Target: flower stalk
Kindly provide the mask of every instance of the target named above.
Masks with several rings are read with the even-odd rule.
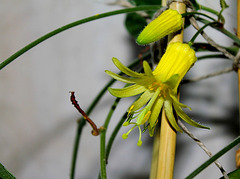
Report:
[[[237,35],[240,40],[240,0],[238,0],[237,3]],[[239,168],[240,168],[240,147],[236,152],[235,158],[236,160],[236,167]],[[239,115],[240,113],[240,68],[238,68],[238,85],[239,95],[238,93],[239,97]],[[240,123],[240,118],[239,120],[239,125]],[[238,61],[238,65],[239,67],[239,63]]]
[[[173,178],[174,164],[175,159],[176,137],[176,132],[171,126],[168,121],[168,120],[164,111],[162,112],[161,123],[161,128],[157,130],[157,132],[154,141],[154,145],[152,159],[152,165],[151,170],[150,179],[155,179],[160,178],[171,179]],[[184,3],[178,2],[174,2],[170,4],[170,8],[176,10],[181,14],[186,12],[186,6]],[[171,35],[168,36],[168,39],[169,43],[178,42],[182,42],[183,40],[183,30],[181,30],[181,32],[177,34]],[[184,23],[181,25],[184,26]]]

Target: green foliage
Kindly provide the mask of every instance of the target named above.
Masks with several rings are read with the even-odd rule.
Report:
[[[197,11],[198,9],[199,11],[200,7],[196,0],[190,0],[193,6]]]
[[[186,179],[191,179],[195,177],[197,175],[203,170],[206,168],[220,157],[226,153],[231,149],[240,143],[240,136],[238,136],[238,137],[225,147],[217,153],[214,155],[209,159],[201,165],[199,167],[186,177]],[[233,177],[232,179],[234,179]]]
[[[228,174],[229,178],[230,179],[239,179],[240,177],[240,169],[237,169],[232,172]],[[224,179],[224,177],[219,178],[222,179]]]
[[[24,47],[4,61],[0,65],[0,70],[21,55],[40,43],[57,34],[76,26],[102,18],[125,13],[127,14],[125,21],[126,28],[132,37],[136,38],[147,24],[146,17],[145,18],[134,12],[141,11],[145,11],[149,15],[147,18],[151,18],[153,13],[160,9],[161,0],[127,0],[136,7],[118,10],[96,15],[70,23],[51,32],[43,36]],[[214,28],[234,40],[235,44],[240,45],[240,41],[235,34],[233,34],[224,29],[224,16],[223,18],[222,13],[228,6],[225,0],[219,0],[221,8],[219,12],[213,9],[201,5],[197,3],[197,0],[190,0],[196,11],[201,9],[218,17],[218,21],[205,14],[197,12],[192,12],[192,15],[201,23],[206,24],[195,34],[196,38],[204,28],[208,26]],[[107,178],[106,169],[107,160],[114,140],[120,128],[127,117],[127,113],[122,118],[114,130],[109,140],[107,147],[106,146],[106,130],[119,99],[116,99],[110,110],[108,115],[104,124],[105,131],[102,131],[100,139],[101,141],[101,152],[100,156],[101,164],[101,170],[102,178]],[[235,146],[240,143],[240,136],[200,166],[186,178],[193,178],[199,173]],[[77,130],[71,167],[71,178],[74,178],[78,149],[80,138],[85,121],[80,119]],[[92,103],[87,112],[88,116],[110,86],[116,81],[112,79],[102,90]],[[217,52],[221,52],[208,43],[193,43],[193,49],[197,51],[212,51]],[[16,179],[15,178],[0,162],[0,179]],[[239,50],[239,46],[232,46],[228,47],[222,47],[235,56]],[[169,80],[164,82],[172,88],[178,79],[178,75],[173,75]],[[215,53],[209,55],[201,56],[201,59],[207,59],[215,57],[226,58],[226,55]],[[240,178],[240,169],[238,169],[228,174],[230,179],[236,179]],[[140,64],[140,61],[144,61],[145,57],[141,57],[138,61],[134,62],[131,66],[134,67]],[[185,28],[191,25],[187,17],[185,23]],[[190,13],[185,13],[185,17],[190,16]],[[150,58],[150,54],[149,54],[145,58]],[[206,17],[211,20],[212,21],[207,20]]]
[[[3,179],[15,179],[17,178],[13,176],[0,162],[0,178]]]
[[[136,6],[145,5],[157,5],[161,4],[161,0],[128,0],[130,3]]]
[[[226,0],[220,0],[220,3],[221,9],[218,16],[218,21],[220,21],[221,20],[223,24],[225,23],[225,19],[223,18],[222,17],[222,13],[225,9],[229,7],[225,1]]]
[[[136,13],[130,13],[132,14],[127,14],[125,21],[125,25],[127,30],[132,37],[136,39],[139,34],[147,24],[147,22],[145,18]],[[135,6],[150,5],[157,5],[161,4],[161,0],[128,0],[129,2]],[[152,12],[146,12],[151,18],[152,16],[155,11],[150,11]]]
[[[220,0],[220,5],[222,9],[225,9],[229,7],[226,2],[225,0]]]
[[[136,39],[139,34],[147,24],[146,19],[141,16],[136,13],[129,13],[131,14],[127,14],[125,21],[125,25],[127,30],[132,37]]]

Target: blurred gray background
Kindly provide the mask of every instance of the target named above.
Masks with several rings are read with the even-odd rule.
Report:
[[[69,91],[74,91],[78,101],[85,111],[100,90],[110,79],[103,71],[107,69],[118,73],[111,60],[115,56],[127,65],[137,56],[133,41],[124,28],[124,21],[125,15],[118,15],[113,17],[91,22],[74,28],[60,34],[40,44],[0,71],[0,162],[19,179],[30,179],[55,178],[62,179],[69,178],[73,144],[77,126],[76,121],[80,116],[69,100]],[[2,61],[32,41],[49,32],[68,23],[90,16],[120,8],[115,6],[108,6],[104,0],[41,0],[2,0],[0,8],[0,61]],[[181,87],[181,101],[194,109],[188,114],[195,120],[209,126],[211,131],[189,127],[206,145],[214,154],[233,140],[238,134],[238,109],[237,76],[235,72]],[[124,126],[114,143],[107,168],[109,178],[114,179],[136,178],[140,179],[148,178],[151,163],[152,139],[145,132],[142,147],[136,146],[138,131],[133,131],[127,140],[122,140],[121,135],[130,128]],[[76,178],[87,179],[97,178],[99,170],[99,137],[95,137],[90,134],[91,128],[87,125],[83,130],[77,163]],[[186,134],[178,134],[177,141],[175,173],[174,178],[179,179],[183,178],[209,158]],[[196,77],[231,66],[229,60],[198,61],[187,76]],[[106,94],[90,117],[96,122],[98,126],[103,125],[105,118],[114,99],[110,94]],[[236,1],[227,0],[230,8],[225,11],[227,29],[233,33],[236,28]],[[124,112],[130,105],[133,99],[123,99],[114,114],[108,130],[108,136]],[[229,172],[235,169],[235,148],[229,152],[220,159],[225,169]],[[222,173],[212,164],[208,169],[204,170],[197,178],[219,178]],[[220,33],[207,29],[208,34],[221,45],[229,45],[233,42]],[[201,3],[212,6],[215,10],[220,10],[219,0],[209,1],[202,0]],[[196,31],[192,29],[188,29],[184,33],[187,41]],[[122,86],[119,82],[117,85]]]

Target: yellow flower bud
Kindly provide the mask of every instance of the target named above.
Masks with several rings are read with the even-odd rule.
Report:
[[[175,90],[176,90],[180,82],[185,75],[193,64],[195,63],[197,59],[195,55],[195,51],[193,49],[192,50],[188,44],[184,44],[179,42],[175,42],[168,45],[167,49],[165,53],[162,57],[159,64],[158,64],[156,68],[153,72],[154,75],[157,80],[161,80],[162,82],[166,81],[171,77],[176,74],[180,75],[179,76],[179,77],[175,84]]]
[[[177,31],[181,29],[183,23],[181,14],[180,14],[175,10],[169,9],[165,11],[159,16],[146,26],[140,34],[137,39],[137,43],[140,45],[144,45],[149,44],[153,42],[157,41],[167,35]]]

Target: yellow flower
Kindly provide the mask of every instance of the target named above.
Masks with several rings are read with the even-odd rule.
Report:
[[[181,29],[182,27],[183,22],[181,14],[178,13],[178,11],[170,9],[169,9],[165,11],[159,16],[146,26],[142,32],[140,34],[137,39],[137,43],[140,45],[145,45],[156,41],[162,38],[167,35],[177,31]]]
[[[138,145],[142,145],[141,136],[141,125],[147,126],[149,131],[150,136],[153,136],[155,127],[158,121],[158,117],[162,109],[165,110],[166,115],[172,127],[178,131],[182,132],[177,123],[173,113],[173,109],[175,110],[177,115],[191,125],[196,127],[207,128],[207,127],[201,125],[194,121],[183,112],[182,108],[191,108],[179,102],[177,98],[177,90],[180,82],[192,65],[195,63],[196,59],[195,53],[188,44],[184,44],[179,42],[169,44],[165,53],[154,71],[152,71],[148,63],[144,60],[143,65],[144,73],[137,73],[124,66],[118,59],[114,58],[112,59],[117,68],[130,77],[124,77],[116,74],[110,71],[106,71],[106,73],[115,79],[133,85],[120,89],[109,88],[109,92],[114,96],[122,98],[141,94],[141,96],[132,104],[128,110],[128,118],[124,125],[125,126],[131,124],[135,125],[126,133],[122,135],[125,140],[128,136],[128,135],[135,127],[139,127],[139,136]],[[135,123],[132,119],[136,119]]]

